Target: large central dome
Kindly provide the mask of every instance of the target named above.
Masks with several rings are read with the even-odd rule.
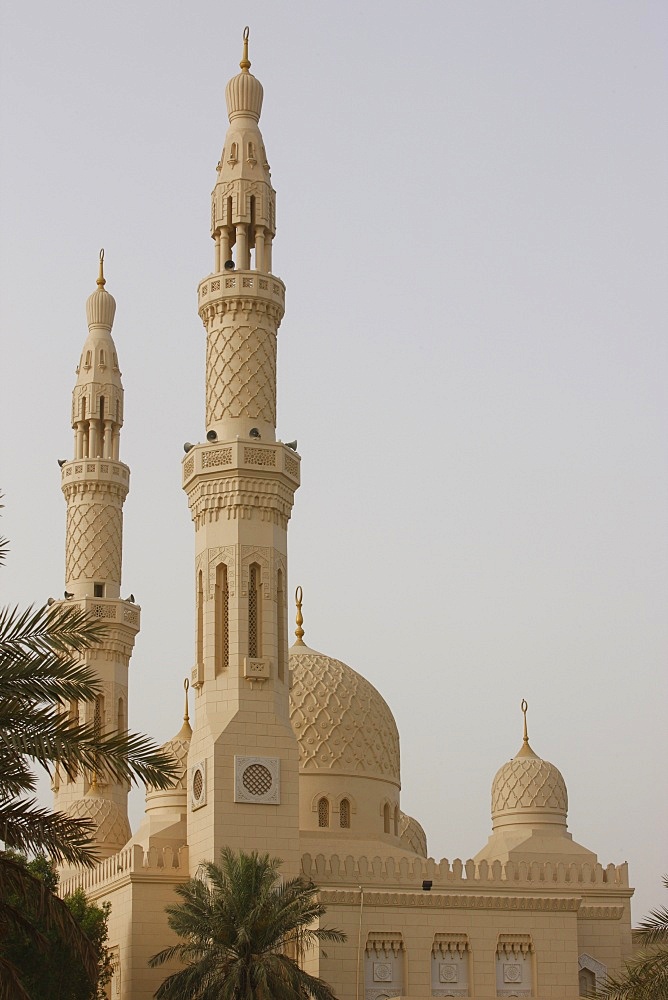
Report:
[[[363,677],[341,661],[329,657],[302,644],[295,644],[290,651],[292,682],[290,697],[290,713],[292,725],[298,739],[300,755],[300,772],[311,772],[320,770],[339,775],[379,777],[400,787],[400,761],[399,736],[394,718],[387,704],[375,688]]]

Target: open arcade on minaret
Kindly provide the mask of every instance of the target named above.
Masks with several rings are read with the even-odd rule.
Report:
[[[187,685],[184,725],[166,747],[180,763],[180,778],[169,792],[147,788],[145,818],[133,836],[127,817],[127,788],[101,773],[54,777],[55,807],[93,822],[101,861],[92,871],[63,870],[63,893],[81,884],[92,899],[111,903],[109,942],[115,967],[109,995],[120,1000],[149,1000],[164,977],[164,970],[148,968],[149,957],[173,941],[164,908],[174,901],[174,887],[195,873],[202,859],[216,859],[223,846],[266,851],[283,858],[286,875],[302,871],[319,886],[329,925],[345,930],[348,941],[308,954],[306,968],[328,981],[342,1000],[406,997],[578,997],[620,966],[631,950],[630,895],[626,865],[600,865],[595,853],[575,842],[567,829],[567,791],[562,774],[530,748],[526,724],[520,750],[497,773],[492,786],[492,831],[486,844],[466,863],[430,860],[423,827],[401,809],[399,735],[392,713],[378,691],[356,670],[304,644],[300,604],[296,642],[288,649],[288,523],[301,474],[296,444],[276,440],[276,365],[278,328],[284,313],[285,286],[273,271],[272,252],[276,229],[275,193],[259,124],[264,88],[250,70],[246,29],[240,71],[226,86],[229,121],[212,194],[211,233],[215,243],[213,270],[198,287],[199,314],[206,330],[206,423],[201,444],[187,445],[181,472],[195,530],[196,663],[189,683],[194,696],[194,727],[190,728]],[[86,303],[88,326],[72,397],[73,459],[62,464],[62,487],[67,503],[66,598],[108,623],[105,643],[85,655],[100,677],[103,693],[92,704],[71,704],[71,712],[110,730],[126,730],[129,661],[140,624],[140,607],[121,596],[122,512],[131,472],[121,459],[123,391],[112,327],[117,304],[106,290],[102,253],[97,287]]]

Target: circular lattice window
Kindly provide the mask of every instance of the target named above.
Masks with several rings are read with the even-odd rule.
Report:
[[[280,804],[280,762],[278,758],[264,757],[249,757],[235,756],[235,801],[257,804]]]
[[[191,769],[190,787],[192,808],[196,809],[206,804],[206,762],[202,762]]]
[[[272,775],[268,768],[264,765],[255,763],[249,766],[244,770],[242,780],[244,788],[252,795],[257,796],[263,796],[267,794],[271,788],[272,784]]]

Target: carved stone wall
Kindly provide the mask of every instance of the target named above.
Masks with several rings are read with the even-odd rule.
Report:
[[[211,325],[208,330],[206,365],[207,374],[206,395],[206,419],[207,427],[226,417],[245,417],[263,420],[275,426],[276,417],[276,331],[267,323],[259,326],[256,314],[247,319],[242,316],[237,319],[226,316],[221,326]]]
[[[66,549],[66,580],[73,581],[82,579],[120,582],[122,557],[122,511],[120,506],[114,506],[106,496],[104,502],[82,503],[69,503],[67,511]]]

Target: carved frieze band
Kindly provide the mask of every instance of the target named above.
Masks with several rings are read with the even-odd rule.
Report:
[[[578,919],[583,920],[617,920],[621,919],[624,913],[624,908],[620,906],[581,906],[578,915]]]
[[[376,892],[365,889],[364,896],[365,905],[450,909],[485,909],[511,911],[550,912],[577,912],[580,902],[578,898],[465,895],[456,895],[433,893]],[[352,905],[359,906],[359,890],[342,890],[320,889],[319,898],[324,905]]]

